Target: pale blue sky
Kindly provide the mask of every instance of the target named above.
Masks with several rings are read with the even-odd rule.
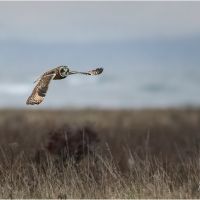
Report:
[[[158,38],[168,38],[168,39],[184,37],[191,37],[200,33],[200,21],[198,20],[200,17],[200,2],[0,2],[0,25],[1,29],[0,38],[2,40],[16,40],[20,41],[49,43],[68,42],[98,42],[107,41],[132,40]]]

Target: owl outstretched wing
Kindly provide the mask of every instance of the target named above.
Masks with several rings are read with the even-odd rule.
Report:
[[[46,95],[49,85],[51,81],[56,75],[56,73],[52,73],[50,74],[45,74],[38,80],[36,85],[32,92],[32,93],[27,100],[26,103],[28,105],[40,104],[44,99],[44,98]]]
[[[96,69],[88,71],[88,74],[91,75],[98,75],[102,73],[103,72],[103,68],[96,68]]]
[[[103,68],[98,68],[85,72],[73,71],[69,71],[69,75],[77,74],[90,75],[98,75],[102,73],[103,72]]]

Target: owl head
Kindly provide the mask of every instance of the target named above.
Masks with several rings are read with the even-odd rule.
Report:
[[[70,71],[68,66],[60,66],[59,69],[60,74],[63,78],[64,77],[68,76]]]

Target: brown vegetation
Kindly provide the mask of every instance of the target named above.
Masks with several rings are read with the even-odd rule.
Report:
[[[173,109],[167,110],[150,110],[126,111],[90,110],[44,111],[28,110],[0,110],[0,198],[200,198],[200,110],[184,109],[179,110]]]

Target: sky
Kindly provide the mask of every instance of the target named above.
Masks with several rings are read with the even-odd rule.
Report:
[[[50,43],[81,43],[104,42],[147,39],[168,39],[189,37],[197,35],[200,33],[200,24],[199,19],[200,15],[199,11],[200,7],[200,2],[0,2],[0,9],[1,13],[0,18],[0,24],[1,30],[0,39],[3,41],[13,40],[29,42]]]
[[[198,87],[200,83],[200,2],[101,2],[65,2],[0,2],[0,91],[1,95],[0,102],[0,107],[26,107],[25,102],[34,86],[33,81],[44,71],[59,65],[67,65],[76,70],[87,70],[99,66],[104,68],[104,73],[100,76],[91,78],[79,76],[69,77],[65,80],[51,83],[47,97],[39,108],[54,107],[106,107],[123,108],[195,106],[200,106],[200,95]]]

